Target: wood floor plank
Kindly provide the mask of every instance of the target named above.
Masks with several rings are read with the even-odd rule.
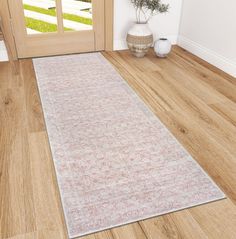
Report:
[[[32,61],[26,60],[21,60],[20,65],[20,73],[23,77],[24,82],[25,103],[26,107],[28,124],[28,128],[30,132],[34,132],[43,131],[45,130],[45,126],[42,108],[37,85],[36,78],[34,70]]]
[[[172,54],[171,55],[170,60],[174,63],[180,68],[181,68],[186,72],[187,72],[192,76],[197,77],[199,83],[203,83],[208,85],[209,87],[213,88],[220,93],[229,99],[235,102],[236,102],[236,98],[235,94],[236,86],[233,80],[228,80],[213,72],[207,68],[202,67],[201,65],[195,62],[180,56],[178,53]]]
[[[235,228],[236,222],[236,209],[235,211],[236,206],[229,200],[223,200],[216,202],[201,206],[202,207],[195,207],[189,210],[191,214],[194,218],[199,224],[204,232],[208,235],[209,238],[216,239],[221,239],[223,238],[232,239],[236,238],[236,232]],[[220,221],[219,219],[219,214],[221,219]]]
[[[221,103],[213,104],[209,105],[210,107],[224,118],[229,122],[236,127],[236,104],[232,102],[227,102],[229,101]]]
[[[230,152],[235,153],[236,143],[236,130],[231,123],[226,120],[213,110],[205,103],[190,92],[189,92],[179,84],[173,81],[175,80],[167,76],[163,73],[160,77],[160,73],[151,73],[153,74],[146,73],[143,79],[150,84],[152,88],[155,88],[155,83],[162,87],[164,91],[168,92],[175,99],[175,103],[172,107],[176,111],[180,112],[184,112],[189,119],[201,125],[210,135],[214,135],[214,138],[220,142],[225,141],[225,148],[226,146]]]
[[[107,231],[104,231],[88,235],[83,237],[79,237],[78,239],[114,239],[114,238],[110,230],[105,230]]]
[[[161,69],[161,68],[158,63],[157,65],[155,61],[154,64],[151,59],[152,59],[151,55],[153,56],[154,54],[150,54],[148,58],[138,58],[134,57],[127,51],[123,51],[120,55],[119,52],[115,52],[118,55],[122,58],[125,59],[123,58],[127,59],[126,63],[130,65],[132,65],[132,70],[134,71],[147,72],[160,71]],[[111,53],[113,56],[114,52]],[[159,60],[160,61],[161,61],[160,57]],[[156,59],[158,59],[157,57]]]
[[[235,156],[230,153],[225,149],[224,144],[221,144],[215,140],[212,136],[208,135],[206,131],[197,124],[188,119],[185,114],[176,112],[169,112],[167,117],[167,115],[160,116],[160,118],[164,119],[166,125],[193,157],[201,166],[214,180],[229,197],[236,203],[236,167]]]
[[[6,239],[44,239],[46,238],[55,239],[62,238],[58,235],[63,235],[63,231],[59,232],[60,231],[43,230],[39,230],[41,231],[37,231],[29,233],[28,233],[17,235]]]
[[[195,94],[198,98],[203,100],[204,102],[211,103],[221,102],[226,99],[226,97],[208,84],[202,81],[201,83],[199,80],[199,76],[192,73],[190,74],[186,74],[187,69],[182,69],[176,62],[171,60],[175,53],[171,53],[169,57],[165,59],[157,58],[153,51],[149,51],[148,58],[153,65],[156,65],[156,68],[153,67],[153,71],[144,71],[139,68],[140,65],[136,63],[135,59],[131,56],[129,52],[125,52],[120,56],[127,65],[127,61],[131,63],[132,69],[136,65],[140,72],[144,74],[154,72],[159,72],[160,74],[165,73],[169,77],[174,78],[174,82],[178,82],[183,87]],[[209,94],[205,94],[206,90]]]
[[[8,72],[6,76],[0,80],[3,80],[0,90],[0,169],[0,229],[0,237],[5,238],[24,233],[35,231],[36,227],[34,213],[34,201],[32,195],[32,176],[30,171],[29,142],[27,135],[27,128],[25,120],[25,108],[21,106],[24,100],[23,95],[23,89],[19,83],[19,76],[14,77],[13,75]]]
[[[60,233],[57,235],[57,239],[66,237],[66,233],[62,237],[61,232],[62,227],[66,232],[66,227],[64,223],[64,218],[62,212],[62,207],[60,203],[60,198],[58,193],[55,172],[52,160],[46,132],[29,133],[29,140],[31,164],[30,170],[34,176],[32,180],[33,190],[33,196],[35,204],[35,210],[36,230],[41,232],[45,230],[57,231]]]
[[[14,62],[14,66],[13,67],[13,63],[5,62],[0,62],[0,89],[9,89],[22,86],[22,78],[20,77],[18,69],[19,69],[19,61]],[[16,69],[17,67],[17,71]]]
[[[180,211],[173,214],[168,214],[160,217],[142,221],[140,223],[143,229],[146,234],[148,239],[160,238],[167,239],[183,238],[194,239],[207,239],[208,237],[203,231],[200,226],[187,209],[182,211]]]
[[[111,231],[114,237],[114,239],[121,239],[125,238],[134,239],[147,239],[147,238],[140,225],[138,224],[140,223],[133,223],[131,224],[130,224],[123,226],[112,229]]]
[[[211,75],[213,74],[216,78],[220,77],[220,79],[223,83],[226,80],[230,82],[234,85],[236,85],[235,77],[232,76],[224,72],[218,68],[212,65],[189,52],[182,48],[177,46],[176,46],[174,47],[173,48],[173,52],[174,52],[180,56],[182,58],[187,59],[185,60],[192,63],[195,67],[197,71],[201,71],[201,70],[207,73],[207,75]]]

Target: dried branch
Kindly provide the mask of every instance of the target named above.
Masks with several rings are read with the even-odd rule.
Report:
[[[136,13],[136,19],[138,23],[145,22],[143,23],[147,23],[153,16],[158,14],[159,13],[163,13],[168,12],[169,8],[169,4],[164,4],[160,1],[162,0],[131,0],[131,3],[134,5]],[[142,21],[142,20],[142,15],[144,19],[144,21]]]

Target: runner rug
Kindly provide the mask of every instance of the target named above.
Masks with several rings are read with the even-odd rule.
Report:
[[[83,54],[33,59],[53,158],[69,237],[73,238],[102,230],[198,205],[224,198],[224,194],[201,168],[184,148],[127,84],[109,62],[99,53]]]

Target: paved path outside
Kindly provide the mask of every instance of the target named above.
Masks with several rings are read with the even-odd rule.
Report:
[[[27,34],[31,34],[29,35],[35,34],[39,34],[43,33],[29,28],[27,28]]]
[[[24,13],[26,17],[29,17],[34,19],[43,21],[49,23],[53,24],[57,24],[57,18],[53,16],[51,16],[44,14],[39,13],[27,10],[24,10]],[[84,24],[69,20],[65,20],[64,18],[63,22],[65,27],[72,29],[76,31],[87,30],[91,30],[93,26]]]
[[[62,0],[62,4],[63,10],[66,9],[83,10],[87,9],[91,9],[92,8],[92,4],[90,3],[80,1],[68,0]],[[45,0],[23,0],[23,3],[29,5],[46,9],[53,8],[57,7],[55,1]]]
[[[55,2],[53,1],[33,0],[23,0],[23,3],[29,5],[42,8],[46,9],[55,8]]]
[[[81,11],[84,9],[91,9],[93,4],[89,3],[78,1],[69,0],[65,1],[62,0],[63,9],[63,13],[67,13],[72,14],[86,18],[91,19],[92,19],[92,15],[91,12]],[[45,9],[55,8],[55,2],[48,0],[45,1],[41,0],[23,0],[23,3],[28,5],[37,7]]]
[[[84,11],[78,10],[71,8],[63,8],[63,13],[67,13],[72,14],[86,18],[92,19],[92,14],[90,12],[86,12]]]
[[[65,8],[70,8],[74,9],[79,10],[91,9],[92,8],[92,4],[87,2],[78,1],[70,0],[62,0],[62,7]]]

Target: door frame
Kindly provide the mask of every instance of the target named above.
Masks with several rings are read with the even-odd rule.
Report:
[[[113,46],[114,22],[114,0],[105,0],[105,51],[113,51]]]
[[[101,37],[104,37],[105,41],[105,51],[112,51],[113,49],[113,24],[114,4],[114,0],[103,0],[105,1],[104,8],[104,19],[105,25],[104,29],[105,29],[104,34],[105,35]],[[9,20],[9,17],[5,17],[5,14],[2,14],[2,20],[3,24],[8,25],[8,33],[13,36],[12,37],[14,40],[14,34],[13,29],[12,22],[11,18]],[[15,40],[12,45],[11,43],[13,49],[12,52],[16,52],[16,45]],[[11,17],[11,14],[9,7],[9,4],[7,4],[7,8],[9,9],[4,9],[10,14],[7,14]],[[18,52],[17,54],[12,54],[15,56],[12,58],[17,59],[18,57]],[[5,1],[8,3],[9,0],[3,0],[1,1]],[[99,49],[99,46],[96,47]]]

